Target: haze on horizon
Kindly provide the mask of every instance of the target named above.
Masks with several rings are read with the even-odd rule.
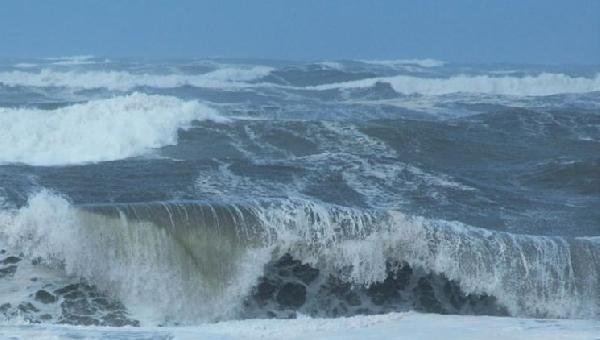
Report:
[[[212,57],[310,60],[315,59],[370,59],[431,58],[453,62],[551,64],[600,64],[600,1],[590,0],[566,1],[501,1],[489,2],[462,0],[450,2],[426,1],[317,1],[260,1],[226,0],[222,1],[162,0],[154,1],[132,0],[127,1],[69,0],[60,1],[6,0],[0,6],[0,58],[25,57],[43,57],[88,54],[99,56],[161,58],[176,57],[205,58]]]

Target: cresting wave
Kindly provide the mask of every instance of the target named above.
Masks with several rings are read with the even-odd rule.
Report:
[[[494,297],[512,316],[594,318],[600,311],[598,292],[600,285],[600,267],[594,259],[600,257],[600,247],[596,239],[527,236],[478,229],[459,223],[411,217],[396,211],[360,210],[297,199],[218,203],[168,203],[75,207],[64,198],[44,190],[31,196],[26,207],[0,213],[0,232],[6,242],[32,258],[41,257],[46,264],[87,280],[117,296],[145,323],[154,324],[172,321],[190,324],[238,317],[246,298],[270,262],[286,254],[319,270],[324,277],[331,275],[356,287],[368,286],[388,279],[390,262],[402,262],[422,271],[439,275],[456,283],[465,294],[483,294]],[[306,300],[312,299],[309,291]]]
[[[430,78],[402,75],[386,77],[371,78],[345,82],[320,85],[310,88],[318,90],[362,88],[372,87],[381,82],[390,84],[395,91],[402,94],[443,95],[454,93],[479,93],[497,95],[530,96],[542,96],[565,93],[582,93],[600,91],[600,73],[591,78],[574,77],[564,74],[543,73],[535,76],[513,77],[495,77],[487,75],[457,75],[446,78]]]
[[[237,67],[229,67],[221,68],[205,74],[186,74],[172,73],[168,74],[136,73],[125,71],[95,71],[91,70],[83,71],[62,71],[46,68],[36,72],[13,71],[0,73],[0,84],[11,86],[56,87],[63,87],[85,89],[105,88],[111,90],[124,91],[139,87],[171,88],[185,86],[190,86],[214,88],[223,88],[241,86],[250,86],[246,82],[259,79],[269,74],[273,68],[262,66],[256,66],[247,68]]]
[[[169,88],[188,86],[207,88],[231,88],[261,86],[278,88],[320,90],[365,88],[372,87],[379,83],[389,83],[396,92],[406,95],[416,94],[434,96],[456,93],[471,93],[514,96],[544,96],[571,93],[583,93],[600,91],[600,74],[590,77],[576,77],[561,73],[541,73],[536,75],[522,76],[469,75],[461,74],[445,77],[420,77],[409,75],[399,75],[384,77],[377,77],[303,87],[285,86],[261,81],[275,69],[267,66],[240,67],[228,66],[203,74],[167,73],[138,73],[114,70],[106,71],[90,70],[66,71],[49,68],[44,68],[36,72],[18,70],[0,73],[0,85],[11,86],[52,87],[60,87],[82,89],[95,89],[102,88],[118,91],[126,91],[140,87]],[[432,61],[402,60],[397,62],[403,65],[422,64],[431,67],[442,66]],[[395,65],[393,61],[372,61],[371,64],[384,65]],[[335,69],[340,67],[331,62],[324,63]]]
[[[184,101],[173,97],[135,93],[130,95],[120,96],[108,99],[94,100],[81,104],[76,104],[52,110],[45,110],[26,108],[0,108],[0,149],[3,150],[0,156],[0,163],[22,163],[34,165],[57,165],[116,160],[143,154],[151,149],[176,143],[178,129],[187,127],[193,120],[201,120],[226,121],[215,110],[197,101]]]

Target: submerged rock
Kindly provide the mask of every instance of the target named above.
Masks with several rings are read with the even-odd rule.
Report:
[[[139,326],[139,321],[134,319],[129,318],[126,310],[122,303],[107,296],[101,292],[96,287],[83,283],[71,284],[55,290],[54,293],[62,298],[61,307],[62,314],[58,322],[66,324],[82,325],[115,326],[115,327],[128,326]]]
[[[22,259],[19,257],[13,256],[9,256],[4,259],[5,260],[0,261],[3,265],[14,264],[15,264],[21,261]]]
[[[438,298],[436,297],[434,289],[431,283],[427,278],[424,277],[419,279],[417,286],[413,290],[416,296],[415,309],[431,313],[446,314],[448,313],[442,306]]]
[[[20,304],[17,306],[18,310],[22,312],[22,313],[26,313],[39,312],[39,309],[35,307],[32,303],[28,302],[24,302]]]
[[[465,314],[508,315],[506,308],[500,305],[493,296],[470,294],[465,294],[458,283],[438,274],[432,274],[420,269],[415,269],[403,262],[391,262],[386,264],[387,274],[384,280],[367,285],[352,284],[343,271],[326,273],[303,263],[287,254],[265,266],[264,276],[259,279],[251,294],[245,301],[243,306],[242,317],[249,318],[263,317],[272,318],[288,318],[291,311],[318,317],[335,317],[365,314],[376,314],[412,310],[444,314]]]
[[[36,300],[45,304],[53,303],[57,301],[57,297],[50,293],[45,290],[38,290],[35,294],[35,300]]]
[[[264,303],[270,298],[271,298],[277,289],[275,283],[268,280],[264,279],[257,285],[255,293],[256,300],[260,302],[260,303]]]
[[[306,300],[306,288],[304,285],[296,283],[288,282],[282,286],[277,295],[276,299],[279,304],[284,307],[298,308],[304,304]]]
[[[17,266],[15,265],[10,265],[8,266],[0,269],[0,278],[6,277],[9,276],[13,276],[16,272]]]

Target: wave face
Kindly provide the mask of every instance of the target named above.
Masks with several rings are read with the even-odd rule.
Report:
[[[67,58],[0,61],[0,318],[8,323],[32,322],[106,326],[173,326],[245,318],[335,317],[405,311],[546,318],[597,318],[600,313],[600,197],[599,193],[600,117],[599,69],[592,67],[457,65],[429,60],[288,62],[208,60],[153,61],[109,59],[87,56]]]
[[[186,102],[173,97],[148,95],[137,93],[108,99],[94,100],[81,104],[75,104],[53,110],[47,110],[20,108],[0,108],[0,122],[3,131],[0,146],[3,152],[0,156],[0,162],[39,165],[75,164],[89,162],[107,161],[140,155],[154,148],[177,143],[177,129],[186,127],[194,120],[224,120],[214,110],[198,102]]]
[[[414,306],[426,311],[478,311],[484,314],[584,318],[595,317],[600,307],[597,292],[600,282],[598,265],[593,259],[600,255],[597,240],[517,235],[472,228],[461,223],[412,218],[398,212],[361,211],[299,200],[245,204],[140,204],[111,207],[75,208],[62,198],[43,191],[29,198],[28,206],[2,218],[10,247],[24,251],[27,257],[44,259],[49,266],[60,266],[69,274],[81,277],[114,294],[139,316],[154,323],[175,319],[181,322],[212,321],[235,317],[244,309],[246,317],[298,311],[314,315],[338,316],[371,311],[400,310]],[[376,283],[388,281],[397,284],[396,291],[379,287]],[[251,293],[254,304],[243,299]],[[355,309],[340,309],[344,302]],[[262,284],[252,290],[260,275]],[[278,275],[288,281],[276,284]],[[404,297],[395,294],[412,294],[416,296]],[[335,296],[336,289],[346,296]]]

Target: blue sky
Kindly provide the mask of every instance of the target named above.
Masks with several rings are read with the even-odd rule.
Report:
[[[600,0],[548,1],[521,0],[491,1],[413,1],[373,0],[369,1],[317,0],[221,0],[217,1],[153,0],[67,0],[59,1],[1,0],[0,5],[0,57],[39,57],[90,54],[101,56],[162,58],[167,57],[239,57],[285,59],[433,58],[457,62],[489,62],[600,64]]]

